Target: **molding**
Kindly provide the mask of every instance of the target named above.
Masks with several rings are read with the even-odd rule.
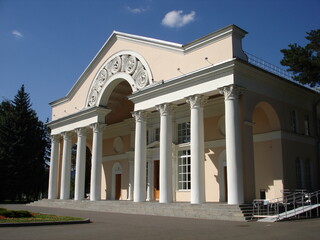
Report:
[[[72,131],[78,128],[85,127],[87,127],[94,123],[104,123],[105,121],[105,117],[111,110],[106,108],[98,107],[95,107],[87,109],[69,115],[61,118],[50,122],[46,125],[51,129],[51,135],[59,134],[62,132],[68,131]]]
[[[183,45],[183,48],[185,52],[187,52],[195,50],[213,42],[229,36],[234,35],[241,39],[248,33],[244,30],[235,25],[229,25],[212,33],[193,41],[187,44]]]
[[[255,134],[253,137],[254,142],[259,142],[275,140],[285,140],[297,142],[305,144],[314,145],[315,145],[315,138],[313,137],[307,136],[285,131],[275,131],[271,132],[258,134]]]
[[[213,82],[220,78],[224,77],[229,76],[233,78],[233,74],[235,59],[231,59],[220,63],[215,65],[211,65],[187,74],[165,81],[153,84],[147,87],[140,91],[137,91],[127,98],[136,104],[161,96],[165,96],[162,102],[157,103],[160,104],[168,102],[166,95],[171,94],[177,97],[177,91],[182,90],[186,95],[183,97],[187,97],[186,89],[192,87],[202,84],[202,83]],[[202,92],[197,92],[197,94],[213,95],[214,93],[218,94],[218,89],[213,87],[209,89],[203,88]],[[216,84],[223,86],[227,84],[224,81],[220,83],[216,82]],[[186,99],[182,98],[179,98],[180,103],[184,103]],[[169,103],[175,103],[174,101]]]
[[[121,51],[114,54],[107,59],[102,65],[95,75],[94,79],[92,82],[86,98],[86,108],[99,105],[103,94],[106,87],[110,85],[112,81],[116,80],[117,78],[121,78],[127,80],[133,91],[139,90],[153,83],[153,77],[150,68],[147,63],[142,56],[135,52],[131,51]],[[125,75],[121,77],[117,75],[120,74]]]
[[[296,105],[296,99],[300,98],[305,100],[299,102],[304,105],[306,101],[314,101],[315,97],[319,98],[319,94],[316,90],[292,81],[286,79],[269,72],[240,59],[237,59],[235,65],[234,73],[235,75],[235,84],[238,84],[246,88],[246,91],[250,91],[259,94],[267,96],[276,100],[291,104]],[[286,96],[294,95],[296,97],[284,97],[284,91],[286,94]],[[290,100],[294,100],[294,103],[290,102]]]

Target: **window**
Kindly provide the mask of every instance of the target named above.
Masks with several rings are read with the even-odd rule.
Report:
[[[155,141],[159,141],[160,139],[160,128],[156,128],[155,131]]]
[[[291,127],[293,132],[296,133],[297,131],[297,124],[296,115],[296,111],[294,110],[293,109],[290,113]]]
[[[184,122],[186,123],[182,123],[178,124],[178,144],[183,143],[191,142],[190,141],[190,122]]]
[[[305,164],[305,185],[306,185],[305,187],[309,190],[310,190],[312,186],[311,181],[311,166],[310,159],[306,159]]]
[[[310,135],[310,130],[309,121],[309,117],[307,114],[305,117],[304,123],[305,131],[305,135],[308,136]]]
[[[298,189],[299,189],[303,188],[302,179],[302,169],[301,162],[299,158],[297,158],[296,161],[296,185]]]
[[[190,190],[191,188],[191,161],[190,150],[185,150],[183,151],[179,151],[178,154],[178,189],[181,190]]]

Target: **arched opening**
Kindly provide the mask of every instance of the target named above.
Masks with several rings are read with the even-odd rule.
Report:
[[[129,151],[132,137],[131,132],[132,125],[134,122],[132,118],[132,113],[134,110],[134,104],[127,98],[132,94],[133,90],[127,78],[131,76],[124,76],[122,73],[115,76],[111,81],[101,93],[101,97],[99,100],[99,105],[104,106],[111,110],[109,114],[107,114],[105,119],[106,127],[104,138],[104,146],[105,156],[122,156],[121,163],[124,167],[123,169],[121,165],[121,172],[114,173],[114,160],[106,161],[103,162],[102,187],[103,190],[102,199],[123,200],[127,199],[126,194],[129,190],[129,168],[125,161],[128,160],[126,156],[124,156],[127,151]],[[121,129],[121,133],[115,131],[112,129]],[[116,76],[120,77],[122,78],[116,78]]]
[[[131,113],[134,109],[134,105],[127,97],[132,94],[132,89],[128,82],[126,81],[122,81],[114,88],[107,101],[106,107],[107,106],[111,111],[106,117],[106,123],[109,125],[116,123],[121,122],[126,119],[131,118],[132,118],[132,114]]]
[[[280,123],[278,115],[272,106],[266,102],[261,102],[255,106],[252,115],[253,128],[254,150],[255,185],[256,198],[265,199],[273,199],[282,195],[283,185],[283,174],[282,170],[283,168],[281,143],[280,132]]]

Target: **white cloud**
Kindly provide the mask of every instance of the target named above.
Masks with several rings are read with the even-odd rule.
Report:
[[[162,22],[163,25],[174,28],[177,27],[182,27],[191,22],[195,20],[196,11],[192,11],[188,14],[183,14],[183,11],[181,10],[177,11],[173,10],[173,11],[168,12],[163,19]]]
[[[10,33],[17,39],[19,39],[24,37],[24,35],[20,32],[16,30],[14,30]]]
[[[129,11],[132,13],[137,14],[139,14],[146,11],[148,10],[145,8],[139,7],[141,8],[132,8],[128,6],[127,9]]]

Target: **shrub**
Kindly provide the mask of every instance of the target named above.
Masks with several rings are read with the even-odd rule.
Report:
[[[22,218],[33,217],[33,216],[29,211],[21,210],[14,210],[0,209],[0,215],[5,217],[8,218]]]

